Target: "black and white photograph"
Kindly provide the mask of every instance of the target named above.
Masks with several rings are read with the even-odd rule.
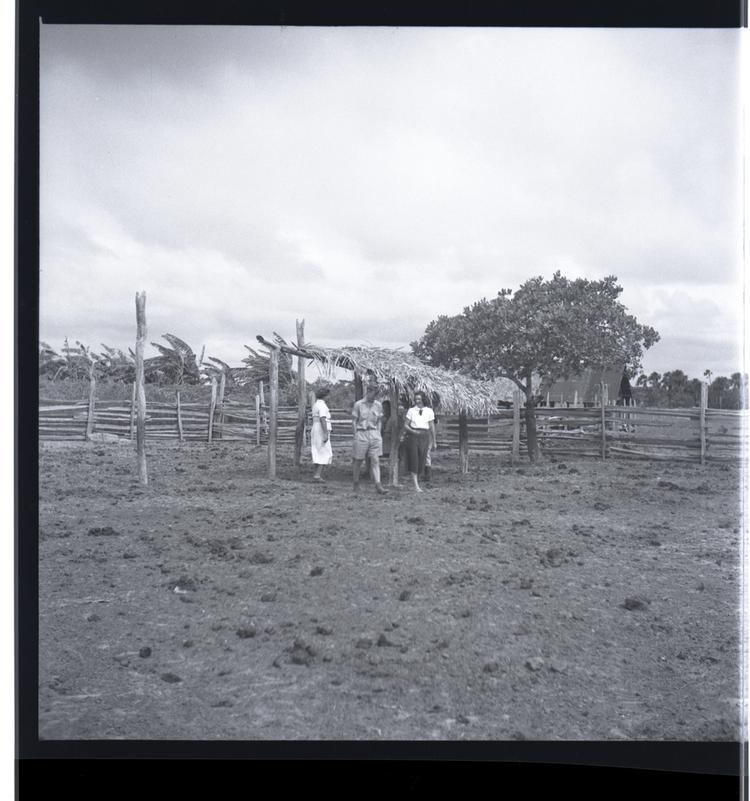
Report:
[[[61,24],[39,24],[38,736],[41,741],[567,741],[739,742],[743,737],[743,543],[748,390],[744,355],[742,30],[729,28],[591,28]]]

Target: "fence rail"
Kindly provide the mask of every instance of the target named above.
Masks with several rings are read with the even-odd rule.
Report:
[[[538,443],[543,454],[566,456],[572,455],[614,458],[726,461],[742,459],[747,438],[747,411],[704,409],[657,409],[638,407],[604,406],[587,408],[537,407],[536,414]],[[262,445],[268,443],[269,423],[268,409],[258,398],[254,404],[228,400],[216,405],[211,422],[211,402],[154,402],[147,405],[146,434],[148,439],[187,441],[247,441]],[[132,403],[124,400],[96,400],[90,413],[88,400],[62,401],[47,399],[39,401],[39,436],[40,440],[135,439],[135,427]],[[523,414],[516,425],[512,409],[504,409],[487,417],[468,419],[468,438],[470,450],[480,452],[512,453],[514,434],[522,452],[527,442]],[[290,446],[294,441],[298,414],[296,406],[281,406],[278,410],[278,443]],[[438,420],[438,444],[441,449],[457,449],[459,442],[458,416],[440,416]],[[350,409],[331,409],[332,442],[345,442],[351,435]],[[305,442],[308,446],[312,421],[308,411],[305,430]]]

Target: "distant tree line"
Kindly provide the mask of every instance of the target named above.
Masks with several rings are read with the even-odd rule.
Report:
[[[257,386],[261,381],[267,386],[269,379],[269,358],[246,346],[248,354],[242,361],[242,367],[232,367],[214,356],[204,360],[205,347],[199,357],[185,341],[171,333],[162,336],[169,344],[151,343],[159,351],[157,356],[144,359],[144,378],[146,383],[161,386],[189,386],[210,384],[213,377],[219,380],[224,374],[226,387]],[[59,352],[43,341],[39,343],[39,376],[50,382],[77,381],[94,377],[100,382],[131,384],[135,381],[135,355],[132,349],[125,351],[102,344],[99,353],[79,341],[72,346],[66,338]],[[279,362],[279,385],[282,396],[294,387],[291,357],[281,352]]]
[[[748,377],[738,372],[732,373],[730,377],[720,376],[714,377],[711,370],[704,371],[704,379],[690,378],[681,370],[674,370],[663,373],[653,372],[647,375],[643,372],[638,376],[632,389],[634,398],[640,405],[651,407],[684,408],[700,405],[701,386],[704,380],[708,383],[708,407],[720,409],[739,409],[748,407]]]

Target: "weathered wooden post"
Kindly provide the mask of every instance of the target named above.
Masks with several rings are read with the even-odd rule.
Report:
[[[513,465],[517,463],[520,457],[520,416],[521,394],[520,390],[516,389],[513,393],[513,418],[512,441],[511,457]]]
[[[131,403],[130,426],[130,436],[131,442],[135,437],[135,428],[136,406],[136,395],[137,383],[138,382],[134,381],[132,387]]]
[[[260,395],[256,393],[255,400],[255,409],[256,431],[256,445],[260,447],[261,437],[261,423],[260,400]]]
[[[226,373],[222,371],[222,372],[219,384],[219,391],[217,404],[219,409],[218,432],[218,438],[223,438],[224,410],[224,399],[226,383]]]
[[[468,474],[469,470],[469,465],[468,461],[469,457],[468,444],[468,423],[466,411],[462,409],[459,413],[458,420],[459,454],[460,469],[462,474]]]
[[[95,403],[96,381],[93,360],[89,366],[89,372],[90,388],[86,432],[85,437],[87,441],[91,440],[93,432],[95,415]]]
[[[354,383],[355,401],[362,399],[364,396],[364,390],[362,376],[355,371],[354,374]]]
[[[145,429],[146,423],[146,407],[144,373],[144,351],[147,332],[145,309],[146,292],[136,292],[136,301],[137,333],[135,355],[135,366],[137,405],[136,428],[136,438],[139,478],[142,484],[148,484],[145,442],[146,433]]]
[[[700,460],[701,466],[705,464],[707,446],[706,437],[706,412],[708,392],[708,386],[707,382],[702,382],[701,385],[700,408],[700,417],[699,421],[700,429]]]
[[[211,394],[208,421],[208,430],[207,439],[208,443],[212,443],[213,427],[213,423],[217,397],[217,382],[214,375],[211,380]]]
[[[278,420],[278,384],[279,354],[280,350],[278,346],[270,346],[270,362],[269,369],[270,373],[269,382],[270,406],[269,436],[268,439],[268,477],[272,479],[276,478],[276,455]]]
[[[178,389],[176,392],[176,406],[177,424],[179,441],[183,441],[183,429],[181,413],[181,404],[180,393]]]
[[[264,387],[262,379],[260,382],[259,380],[259,392],[260,402],[261,406],[265,406]]]
[[[606,459],[606,414],[607,392],[607,385],[602,381],[600,385],[601,399],[601,455],[603,460]]]
[[[394,421],[391,430],[390,455],[390,482],[392,486],[397,487],[399,482],[399,446],[400,435],[398,413],[398,386],[395,380],[391,380],[389,395],[391,410],[391,414]]]
[[[298,406],[298,413],[295,434],[294,465],[299,468],[301,464],[301,458],[304,440],[307,404],[306,381],[305,371],[306,365],[306,361],[301,355],[297,355]],[[303,349],[304,345],[304,318],[300,321],[296,321],[297,345],[298,349]]]

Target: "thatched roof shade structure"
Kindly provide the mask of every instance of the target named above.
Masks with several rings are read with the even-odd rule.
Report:
[[[463,411],[475,416],[486,415],[497,409],[497,398],[492,385],[486,382],[475,380],[453,371],[427,365],[411,353],[398,350],[373,347],[353,347],[331,348],[307,344],[303,347],[305,354],[321,367],[323,375],[333,380],[336,368],[351,370],[365,381],[376,383],[384,391],[389,392],[393,383],[410,394],[421,390],[435,399],[444,414],[457,414]]]
[[[442,414],[459,414],[459,449],[463,472],[468,470],[468,438],[466,422],[467,416],[485,416],[497,410],[499,397],[497,385],[473,379],[456,372],[428,365],[410,353],[398,350],[374,347],[323,347],[306,343],[296,346],[289,345],[276,335],[276,342],[271,342],[258,335],[257,340],[271,351],[272,399],[274,394],[273,379],[274,364],[280,351],[313,361],[321,368],[321,374],[333,381],[338,367],[354,372],[355,378],[365,383],[376,383],[389,396],[393,409],[401,391],[411,395],[419,390],[428,394]],[[269,438],[269,475],[275,475],[275,457],[270,451],[275,448],[273,412]],[[394,427],[391,453],[398,453],[398,432]],[[394,468],[391,481],[396,484],[397,476]]]

